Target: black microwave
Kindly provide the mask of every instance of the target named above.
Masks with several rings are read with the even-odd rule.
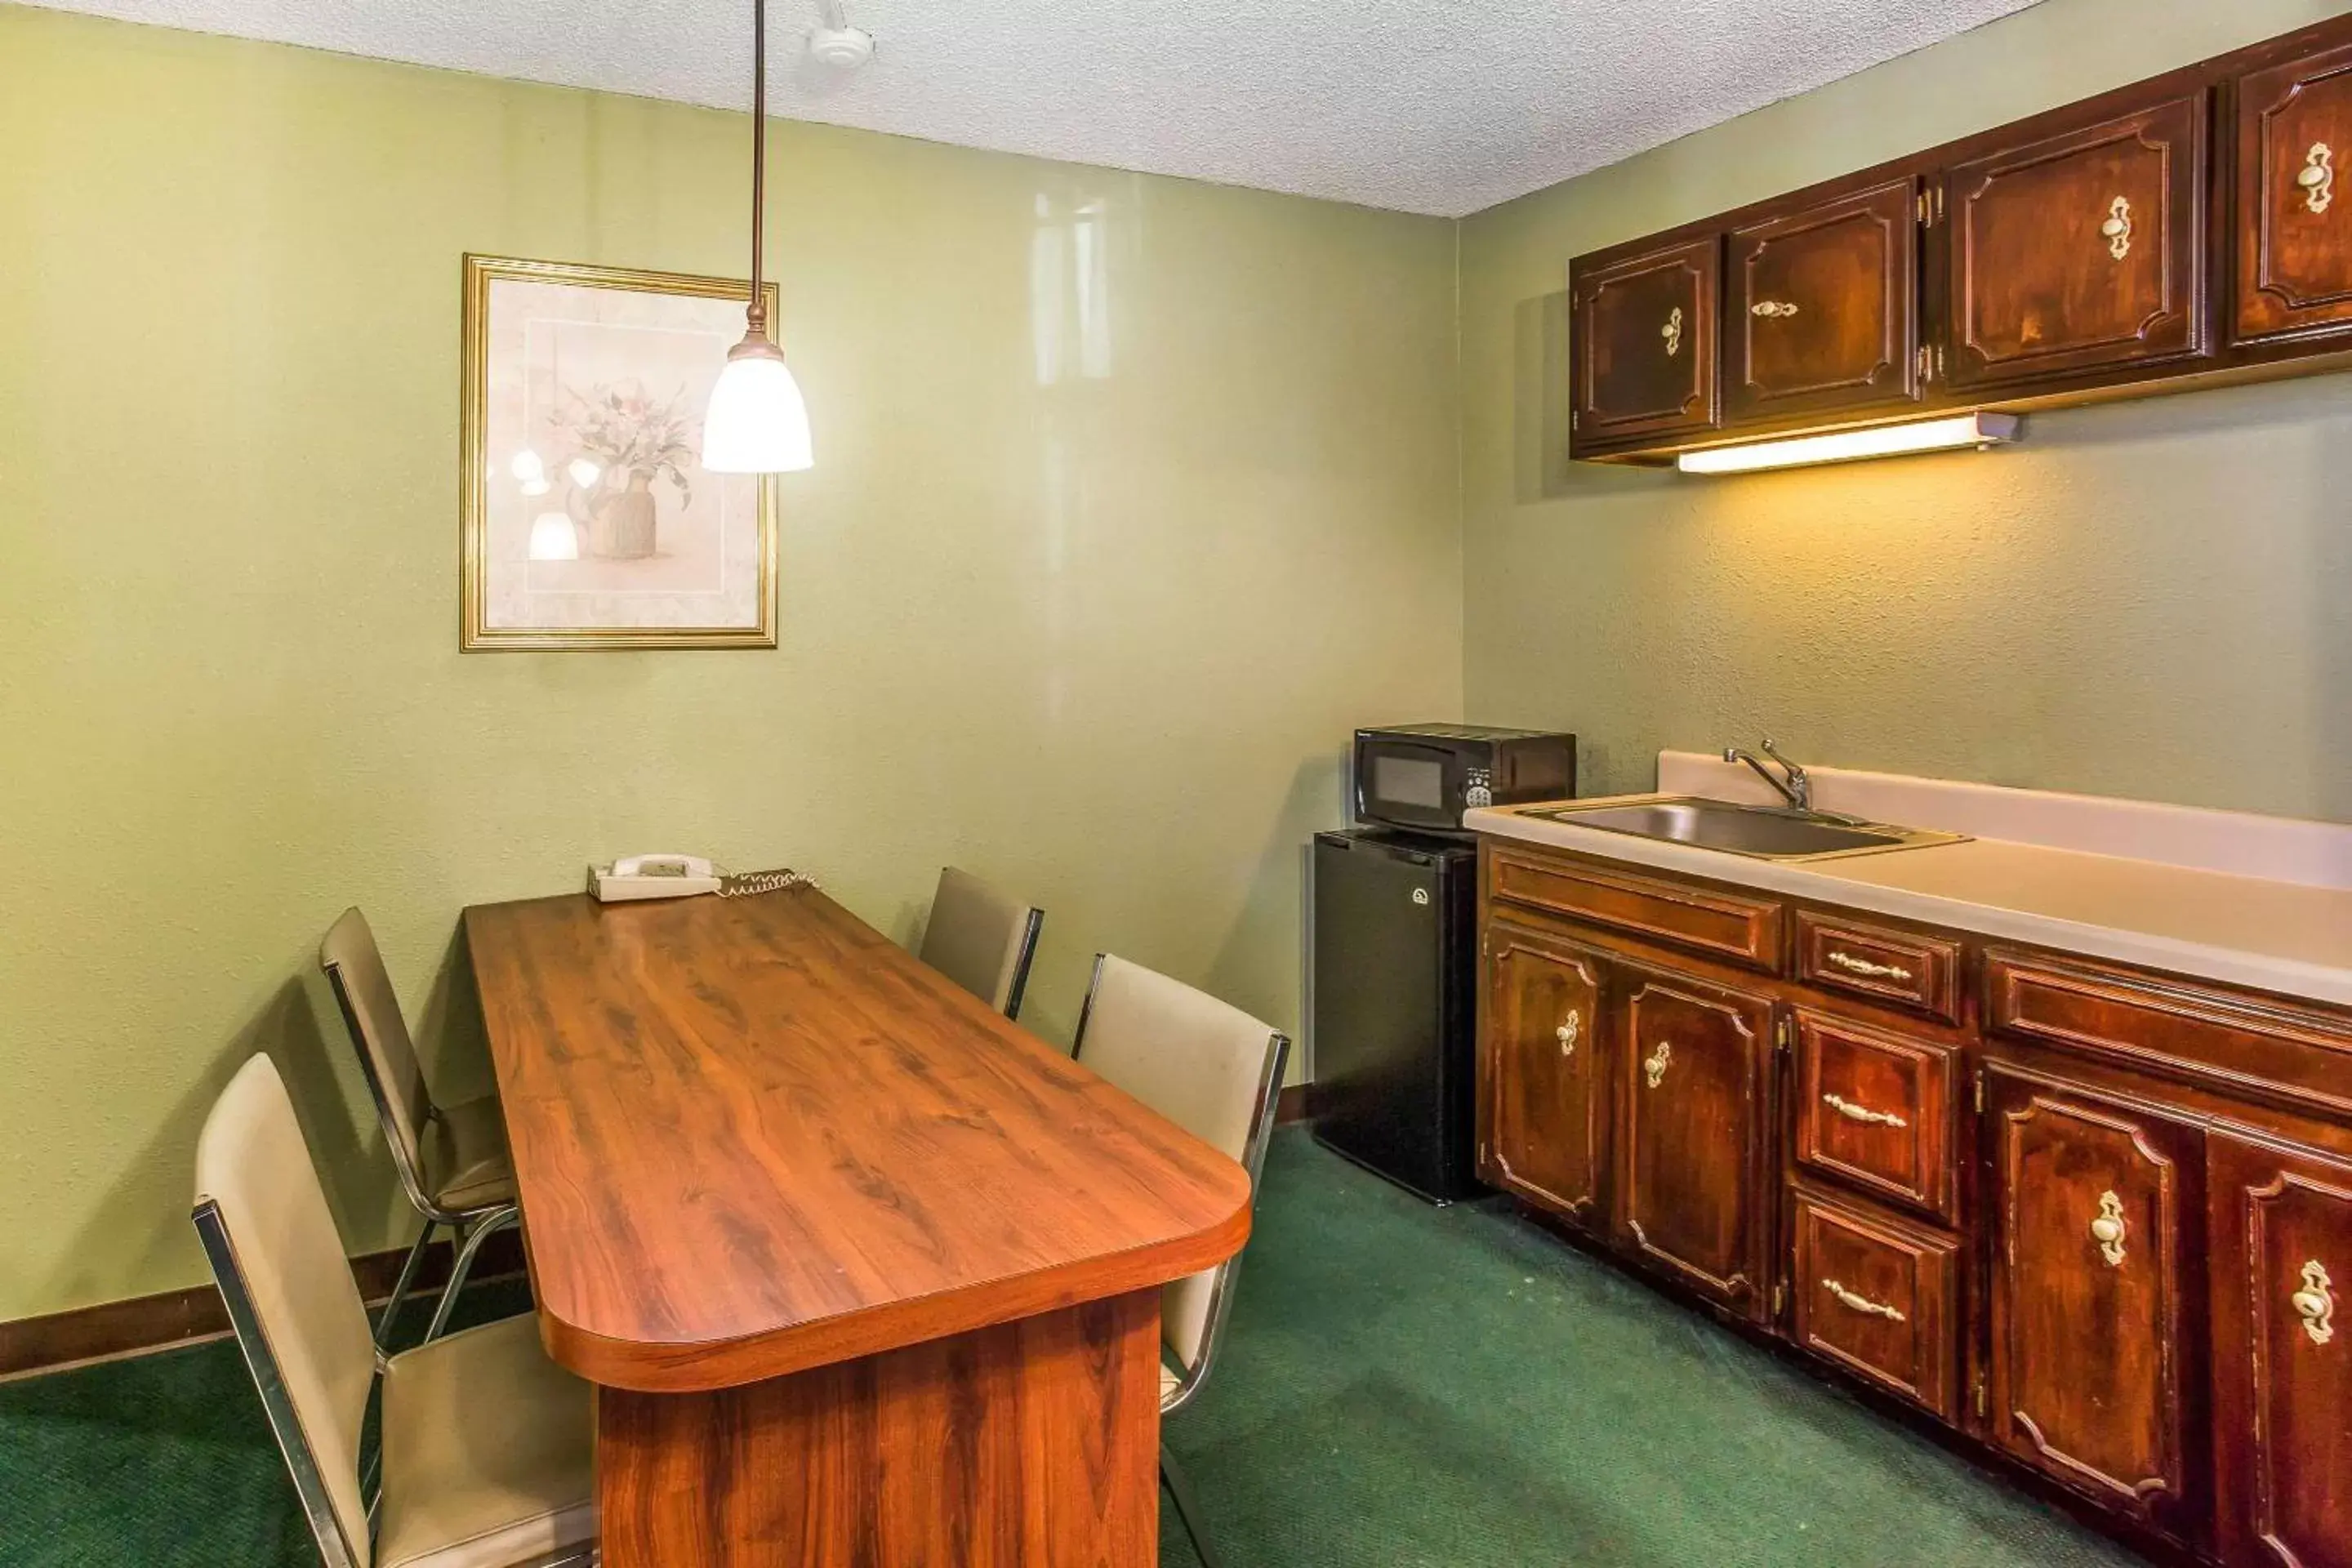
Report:
[[[1355,816],[1360,823],[1423,831],[1462,833],[1464,813],[1472,808],[1566,799],[1574,796],[1576,737],[1569,733],[1447,724],[1423,724],[1357,731],[1352,766]]]

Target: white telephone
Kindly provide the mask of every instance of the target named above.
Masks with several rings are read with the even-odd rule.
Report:
[[[740,897],[803,886],[817,887],[814,878],[785,868],[733,875],[706,858],[679,854],[645,854],[620,858],[609,866],[589,866],[588,890],[600,902],[613,902],[673,898],[714,893],[723,898]]]
[[[589,867],[589,890],[599,901],[609,902],[679,897],[719,892],[723,873],[710,859],[691,855],[657,853],[625,857],[607,866]]]

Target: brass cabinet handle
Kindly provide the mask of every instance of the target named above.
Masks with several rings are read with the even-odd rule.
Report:
[[[2306,209],[2313,214],[2324,214],[2332,203],[2333,169],[2332,164],[2332,150],[2326,142],[2315,142],[2308,152],[2305,164],[2295,176],[2295,183],[2304,194]]]
[[[2107,239],[2110,255],[2116,260],[2124,259],[2129,253],[2134,228],[2129,201],[2124,195],[2116,195],[2111,204],[2109,216],[2100,226],[2100,234]]]
[[[1880,963],[1859,958],[1840,950],[1832,950],[1826,954],[1826,963],[1856,975],[1907,982],[1913,978],[1912,972],[1899,965]]]
[[[1839,1281],[1824,1279],[1822,1285],[1842,1304],[1859,1313],[1883,1317],[1893,1322],[1906,1321],[1904,1312],[1894,1307],[1872,1301],[1866,1298],[1843,1287]]]
[[[1670,358],[1676,355],[1680,348],[1684,332],[1684,312],[1680,307],[1675,307],[1671,311],[1665,323],[1659,331],[1665,343],[1665,352]]]
[[[1670,1043],[1662,1041],[1656,1047],[1654,1052],[1643,1063],[1648,1087],[1654,1089],[1661,1086],[1673,1055]]]
[[[2303,1327],[2314,1343],[2324,1346],[2331,1342],[2334,1334],[2332,1320],[2336,1303],[2332,1289],[2332,1281],[2321,1262],[2315,1259],[2305,1263],[2301,1270],[2304,1288],[2292,1295],[2291,1304],[2303,1321]]]
[[[1905,1128],[1908,1124],[1901,1115],[1874,1110],[1832,1093],[1824,1093],[1822,1101],[1845,1118],[1860,1122],[1883,1125],[1893,1128]]]
[[[1764,318],[1782,318],[1792,317],[1800,313],[1800,308],[1796,303],[1766,300],[1757,302],[1750,307],[1752,315]]]
[[[1562,1058],[1573,1057],[1580,1033],[1580,1016],[1575,1013],[1570,1013],[1555,1031],[1555,1035],[1559,1043]]]
[[[2089,1230],[2093,1238],[2099,1243],[2102,1255],[2110,1267],[2120,1268],[2125,1261],[2126,1227],[2123,1215],[2122,1201],[2116,1192],[2108,1190],[2099,1197],[2099,1215],[2090,1224]]]

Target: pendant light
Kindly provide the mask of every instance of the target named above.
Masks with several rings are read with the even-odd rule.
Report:
[[[766,63],[765,27],[766,0],[754,0],[754,71],[752,211],[751,292],[745,337],[733,348],[711,395],[705,419],[702,456],[703,467],[712,472],[763,474],[803,470],[813,467],[812,441],[804,399],[770,331],[761,279],[766,125],[764,89]]]

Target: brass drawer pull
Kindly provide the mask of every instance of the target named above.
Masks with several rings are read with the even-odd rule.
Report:
[[[1559,1043],[1562,1058],[1571,1058],[1575,1051],[1580,1033],[1580,1016],[1577,1014],[1570,1012],[1554,1032]]]
[[[1751,306],[1751,315],[1762,318],[1790,318],[1801,313],[1797,303],[1767,300],[1759,301]]]
[[[1906,1315],[1896,1308],[1873,1301],[1832,1279],[1823,1279],[1822,1285],[1843,1305],[1859,1313],[1882,1317],[1893,1322],[1906,1322]]]
[[[1654,1052],[1643,1063],[1648,1087],[1654,1089],[1661,1086],[1671,1061],[1672,1054],[1670,1043],[1662,1041],[1656,1046]]]
[[[2336,1304],[2330,1278],[2323,1265],[2316,1259],[2306,1262],[2302,1270],[2304,1289],[2292,1295],[2291,1304],[2303,1321],[2303,1327],[2314,1343],[2324,1346],[2332,1341],[2334,1330],[2332,1321]]]
[[[2295,183],[2303,193],[2307,210],[2315,215],[2325,214],[2332,203],[2333,169],[2332,164],[2332,150],[2325,142],[2314,144],[2307,154],[2305,166],[2297,173]]]
[[[2128,198],[2118,195],[2111,203],[2109,217],[2100,226],[2100,234],[2107,239],[2110,257],[2118,261],[2126,258],[2130,251],[2134,227]]]
[[[1900,965],[1881,963],[1854,956],[1841,950],[1832,950],[1825,956],[1825,962],[1850,973],[1869,978],[1882,978],[1906,983],[1914,978],[1911,971]]]
[[[2099,1243],[2102,1255],[2110,1267],[2120,1268],[2126,1259],[2125,1239],[2126,1235],[2122,1201],[2116,1193],[2109,1189],[2099,1199],[2099,1215],[2090,1223],[2089,1230],[2093,1238]]]
[[[1675,307],[1671,311],[1665,323],[1660,330],[1660,335],[1664,340],[1666,354],[1673,358],[1678,353],[1684,332],[1684,313],[1680,307]]]
[[[1848,1100],[1833,1093],[1824,1093],[1822,1101],[1847,1119],[1860,1122],[1881,1125],[1900,1129],[1908,1125],[1905,1118],[1895,1113],[1877,1111]]]

